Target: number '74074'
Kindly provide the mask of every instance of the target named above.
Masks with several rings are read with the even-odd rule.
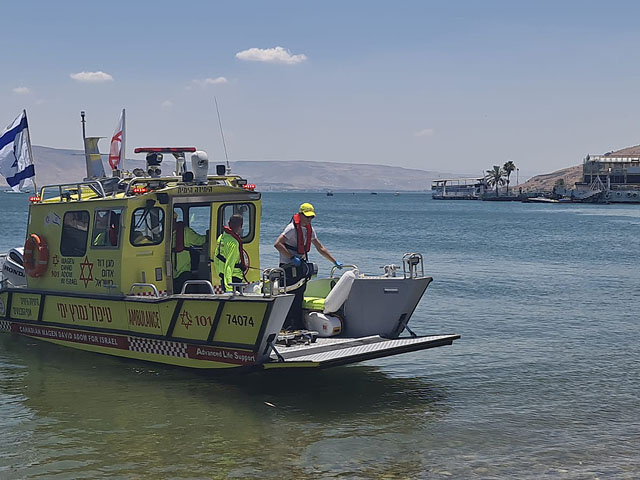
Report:
[[[254,327],[254,322],[253,317],[245,315],[238,315],[226,314],[228,324],[231,325],[231,324],[239,326],[249,326]]]

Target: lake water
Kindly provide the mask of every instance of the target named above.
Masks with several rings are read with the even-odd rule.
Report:
[[[315,225],[320,240],[343,263],[355,263],[366,273],[378,273],[382,264],[399,263],[404,252],[421,252],[433,281],[415,313],[410,326],[420,334],[460,333],[463,337],[451,346],[322,371],[299,374],[254,374],[224,378],[77,351],[24,338],[0,337],[0,478],[440,478],[640,478],[640,381],[639,288],[640,206],[546,205],[461,201],[433,201],[426,194],[337,194],[265,193],[262,222],[262,267],[278,263],[273,242],[301,201],[311,201],[316,207]],[[26,196],[0,194],[0,252],[24,242],[26,217]],[[315,252],[322,274],[331,266]]]

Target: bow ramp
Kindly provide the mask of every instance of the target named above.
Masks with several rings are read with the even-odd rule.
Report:
[[[360,338],[319,338],[313,343],[306,345],[294,345],[287,347],[280,345],[271,353],[271,362],[265,363],[262,368],[269,369],[296,368],[323,368],[349,364],[403,353],[450,345],[461,336],[456,334],[423,336],[389,339],[377,335]]]

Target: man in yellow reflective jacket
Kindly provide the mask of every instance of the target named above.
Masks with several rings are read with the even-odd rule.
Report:
[[[173,290],[174,294],[180,293],[185,282],[192,279],[191,268],[191,254],[188,247],[199,246],[203,246],[207,241],[206,235],[200,235],[182,222],[178,222],[178,215],[174,211],[174,226],[172,236],[172,252],[173,274]]]
[[[220,278],[221,286],[225,292],[231,292],[234,288],[229,284],[234,283],[241,283],[246,269],[241,238],[243,223],[243,218],[240,214],[235,214],[230,217],[228,228],[226,225],[222,234],[218,236],[214,262],[214,267]]]

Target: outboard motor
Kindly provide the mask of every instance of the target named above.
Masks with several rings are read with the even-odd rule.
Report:
[[[7,255],[3,265],[2,266],[2,278],[8,281],[13,286],[27,286],[26,276],[23,263],[23,247],[15,248],[10,250]]]
[[[209,165],[208,156],[206,152],[202,151],[195,151],[191,156],[192,166],[192,170],[194,174],[194,182],[202,184],[206,184],[208,180],[207,178]]]

